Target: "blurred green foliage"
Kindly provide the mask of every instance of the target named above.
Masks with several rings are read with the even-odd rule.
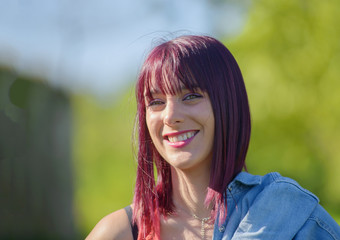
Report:
[[[135,115],[135,105],[134,94],[132,90],[128,90],[124,95],[116,96],[116,100],[111,103],[100,103],[90,97],[82,96],[74,96],[72,100],[72,104],[74,111],[74,132],[73,147],[74,151],[73,155],[75,168],[75,213],[80,233],[87,234],[101,218],[108,214],[125,206],[129,205],[132,200],[135,179],[136,165],[134,161],[133,152],[132,135]]]
[[[284,175],[295,179],[304,187],[318,195],[323,206],[340,222],[340,189],[337,185],[340,181],[340,125],[340,83],[338,79],[340,75],[340,29],[337,25],[340,21],[340,0],[315,1],[277,0],[260,0],[253,2],[244,31],[237,37],[225,39],[225,43],[237,60],[243,73],[248,92],[252,115],[252,137],[247,162],[249,171],[254,174],[263,174],[273,171],[277,171]],[[76,176],[76,185],[75,202],[80,229],[85,233],[89,232],[101,217],[113,211],[128,205],[132,199],[136,167],[133,156],[131,139],[135,108],[134,95],[130,89],[127,94],[110,106],[102,107],[86,97],[77,96],[73,98],[74,118],[74,153]]]
[[[278,171],[282,174],[296,179],[301,185],[318,195],[322,204],[336,216],[340,216],[340,189],[338,185],[340,181],[340,124],[340,83],[339,79],[340,73],[340,29],[337,25],[340,21],[340,1],[334,0],[321,1],[311,0],[307,1],[281,0],[274,1],[266,0],[253,2],[247,25],[241,35],[225,41],[239,63],[246,83],[252,115],[252,137],[247,161],[249,171],[256,174],[264,174],[271,171]]]

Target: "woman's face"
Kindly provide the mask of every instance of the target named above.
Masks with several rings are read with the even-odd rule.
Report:
[[[192,169],[200,166],[209,169],[212,157],[213,142],[214,136],[214,116],[210,100],[207,94],[200,91],[192,92],[184,87],[181,91],[174,95],[164,94],[157,89],[152,89],[152,95],[151,99],[145,99],[146,103],[146,121],[148,129],[154,145],[162,157],[172,166],[179,169]]]

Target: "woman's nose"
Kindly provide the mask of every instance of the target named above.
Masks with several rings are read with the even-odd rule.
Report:
[[[184,121],[183,110],[181,104],[180,104],[175,101],[168,101],[165,107],[163,112],[164,114],[163,118],[164,122],[165,125],[171,126],[175,125]]]

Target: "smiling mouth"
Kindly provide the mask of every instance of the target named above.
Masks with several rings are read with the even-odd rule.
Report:
[[[165,140],[166,139],[171,143],[173,143],[185,141],[195,136],[199,131],[190,131],[177,135],[169,136],[165,136]]]

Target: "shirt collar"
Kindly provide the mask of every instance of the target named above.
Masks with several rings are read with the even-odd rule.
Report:
[[[232,182],[239,182],[245,185],[251,186],[255,185],[259,185],[261,183],[261,179],[262,177],[257,175],[253,175],[246,172],[240,172],[234,179]]]

